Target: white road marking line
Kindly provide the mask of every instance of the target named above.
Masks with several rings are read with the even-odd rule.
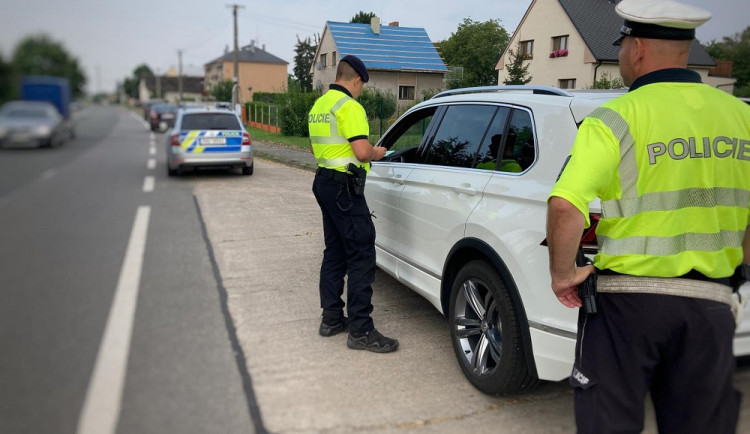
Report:
[[[152,146],[153,147],[150,147],[149,151],[150,155],[156,155],[156,148]]]
[[[104,434],[115,433],[120,413],[133,325],[148,229],[150,210],[150,206],[140,206],[136,214],[114,296],[81,413],[79,417],[77,434]]]
[[[50,179],[56,175],[57,171],[58,170],[52,169],[48,169],[40,175],[40,180],[42,181],[46,181]]]
[[[144,178],[143,187],[143,191],[146,192],[152,192],[154,189],[155,181],[155,177],[153,176],[147,176]]]
[[[143,119],[143,118],[138,116],[138,115],[131,111],[130,114],[136,119],[146,128],[150,128],[150,124]],[[153,137],[153,132],[152,135]]]
[[[156,167],[156,160],[153,158],[149,158],[147,164],[147,168],[150,169],[155,169]]]

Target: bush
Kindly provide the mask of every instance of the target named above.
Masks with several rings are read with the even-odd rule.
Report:
[[[590,88],[591,89],[616,89],[625,88],[623,80],[619,77],[612,77],[608,72],[604,72],[600,79],[596,80]]]
[[[391,92],[386,92],[379,89],[374,89],[364,88],[358,100],[365,110],[368,118],[368,120],[379,119],[388,119],[395,113],[397,105],[396,98]]]
[[[253,102],[258,102],[270,104],[274,104],[279,93],[265,92],[254,92],[253,95]]]
[[[309,137],[308,124],[308,114],[318,96],[318,93],[304,93],[291,90],[287,93],[281,94],[277,94],[275,101],[279,108],[279,126],[283,135],[288,136]]]

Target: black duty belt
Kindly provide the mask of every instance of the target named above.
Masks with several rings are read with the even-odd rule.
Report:
[[[726,286],[733,287],[732,282],[729,277],[725,278],[712,278],[705,275],[695,270],[691,270],[691,271],[687,273],[680,276],[674,276],[674,278],[678,278],[685,279],[702,281],[721,284]],[[621,276],[625,276],[632,277],[634,276],[617,272],[612,270],[606,269],[596,269],[597,274],[602,275]]]
[[[349,175],[347,173],[328,168],[318,167],[316,171],[316,176],[320,176],[331,179],[337,182],[342,183],[346,183],[348,179]]]

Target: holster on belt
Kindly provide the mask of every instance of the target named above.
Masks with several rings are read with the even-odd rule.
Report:
[[[351,173],[348,177],[348,183],[354,194],[360,196],[364,194],[365,182],[367,173],[365,169],[358,166],[350,162],[347,166],[347,171]]]

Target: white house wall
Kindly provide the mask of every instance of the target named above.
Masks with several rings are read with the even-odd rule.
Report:
[[[532,78],[530,84],[558,86],[560,79],[576,79],[576,88],[590,87],[593,76],[591,65],[584,63],[591,58],[586,55],[587,50],[586,45],[557,0],[536,0],[510,41],[509,48],[516,52],[520,41],[534,40],[533,54],[528,71]],[[549,58],[552,51],[552,37],[569,35],[567,56],[563,57]],[[498,83],[502,84],[508,77],[507,69],[504,65],[509,62],[509,55],[507,51],[498,64]]]

